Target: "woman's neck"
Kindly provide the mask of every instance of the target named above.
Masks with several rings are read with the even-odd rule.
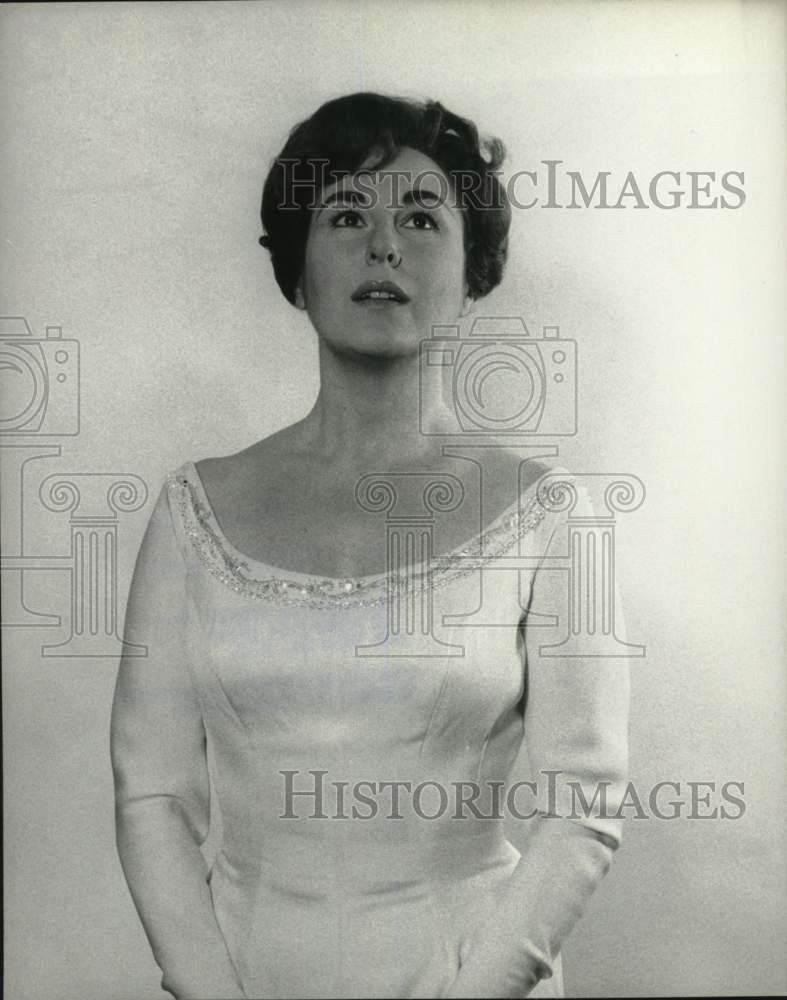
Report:
[[[300,424],[303,443],[323,460],[333,465],[365,471],[428,462],[440,453],[440,440],[434,434],[449,433],[453,425],[451,408],[445,402],[442,389],[442,373],[430,373],[423,379],[418,356],[392,359],[337,359],[330,356],[321,360],[321,387],[313,408]]]

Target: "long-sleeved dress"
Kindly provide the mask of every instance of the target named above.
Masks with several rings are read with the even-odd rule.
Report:
[[[545,504],[544,480],[530,487],[476,539],[447,555],[410,564],[410,571],[341,581],[285,571],[245,556],[223,535],[195,465],[188,461],[165,480],[140,551],[127,615],[150,652],[121,662],[112,734],[117,808],[128,840],[121,857],[166,988],[177,997],[411,997],[563,995],[559,947],[607,868],[621,835],[616,810],[627,775],[628,670],[625,658],[583,656],[582,636],[568,630],[568,519],[565,506]],[[165,844],[203,842],[207,831],[207,774],[212,786],[213,854],[161,859]],[[529,829],[522,855],[505,836],[504,817]],[[167,874],[165,888],[143,874],[152,857]],[[575,481],[575,517],[590,500]],[[511,772],[521,748],[531,774]],[[389,537],[392,558],[409,529]]]

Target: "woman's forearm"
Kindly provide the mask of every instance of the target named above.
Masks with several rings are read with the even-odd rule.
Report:
[[[541,817],[515,870],[497,892],[491,909],[473,937],[467,958],[444,998],[525,998],[541,979],[552,976],[553,964],[563,942],[582,913],[589,898],[608,869],[615,848],[609,841],[589,828],[565,818]]]
[[[179,800],[173,796],[160,795],[118,805],[116,813],[117,846],[126,879],[162,975],[162,987],[180,1000],[236,1000],[245,997],[216,918],[207,879],[207,866]]]

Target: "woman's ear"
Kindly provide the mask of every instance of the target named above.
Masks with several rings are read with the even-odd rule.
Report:
[[[462,308],[460,314],[463,317],[468,315],[472,310],[473,305],[475,300],[466,292]]]
[[[294,288],[294,303],[296,307],[301,310],[306,310],[306,303],[303,294],[300,279]]]

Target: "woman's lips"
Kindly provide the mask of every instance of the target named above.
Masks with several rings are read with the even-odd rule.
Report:
[[[355,300],[356,304],[367,306],[387,306],[404,305],[402,301],[388,295],[379,295],[371,294]]]
[[[352,300],[357,303],[366,302],[402,304],[408,302],[409,298],[398,285],[389,281],[370,281],[362,284],[352,295]]]

